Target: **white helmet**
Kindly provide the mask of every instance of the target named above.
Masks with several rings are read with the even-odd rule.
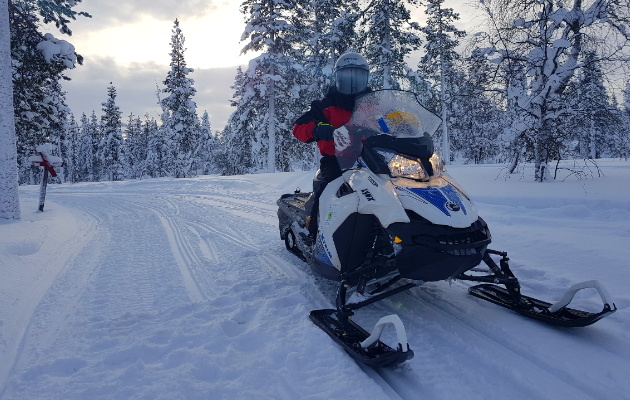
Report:
[[[334,73],[335,84],[338,92],[348,95],[361,93],[367,89],[369,73],[369,67],[365,58],[358,53],[350,52],[342,55],[335,64]]]

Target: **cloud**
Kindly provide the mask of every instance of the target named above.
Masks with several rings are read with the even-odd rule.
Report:
[[[112,82],[117,91],[116,103],[123,113],[123,121],[126,122],[130,113],[144,117],[145,112],[158,119],[161,112],[156,95],[156,82],[162,88],[162,83],[170,67],[151,62],[122,65],[117,63],[110,57],[89,56],[83,65],[74,70],[69,71],[68,75],[72,80],[68,82],[62,82],[68,104],[78,121],[83,113],[89,116],[94,109],[97,116],[102,115],[102,103],[106,100],[108,83]],[[222,130],[234,109],[228,104],[234,92],[230,87],[233,83],[237,67],[224,68],[197,69],[190,75],[194,80],[197,93],[193,99],[196,103],[199,118],[207,109],[213,130]]]
[[[113,2],[109,1],[88,1],[81,2],[74,10],[78,11],[85,11],[92,15],[91,20],[80,16],[70,26],[73,31],[84,30],[98,30],[112,26],[133,23],[139,20],[144,16],[149,16],[159,20],[173,21],[177,18],[182,19],[190,17],[202,17],[210,13],[225,2],[209,0],[129,0]]]

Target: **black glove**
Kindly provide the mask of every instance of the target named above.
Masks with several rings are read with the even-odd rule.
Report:
[[[317,141],[329,141],[333,139],[333,133],[335,129],[332,125],[325,123],[320,122],[313,130],[313,138]]]

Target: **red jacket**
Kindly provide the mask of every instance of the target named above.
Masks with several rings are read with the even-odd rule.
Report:
[[[314,141],[313,134],[313,129],[317,124],[321,122],[330,124],[337,128],[343,125],[349,120],[353,110],[356,96],[343,95],[337,92],[335,87],[331,86],[326,95],[323,99],[312,102],[310,110],[300,117],[296,122],[293,131],[294,136],[302,142],[307,143]],[[323,156],[335,156],[334,140],[329,141],[319,141],[317,144]]]

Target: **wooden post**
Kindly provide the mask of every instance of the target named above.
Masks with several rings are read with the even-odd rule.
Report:
[[[59,167],[63,165],[63,161],[57,157],[52,156],[47,152],[51,149],[49,144],[45,144],[37,147],[39,155],[31,156],[29,159],[34,165],[44,167],[42,180],[40,188],[39,206],[38,211],[43,212],[48,179],[49,173],[52,177],[56,177],[57,175],[53,167],[55,166]]]
[[[39,208],[38,208],[40,212],[43,212],[47,186],[47,182],[49,173],[47,168],[44,168],[42,181],[40,187]]]

